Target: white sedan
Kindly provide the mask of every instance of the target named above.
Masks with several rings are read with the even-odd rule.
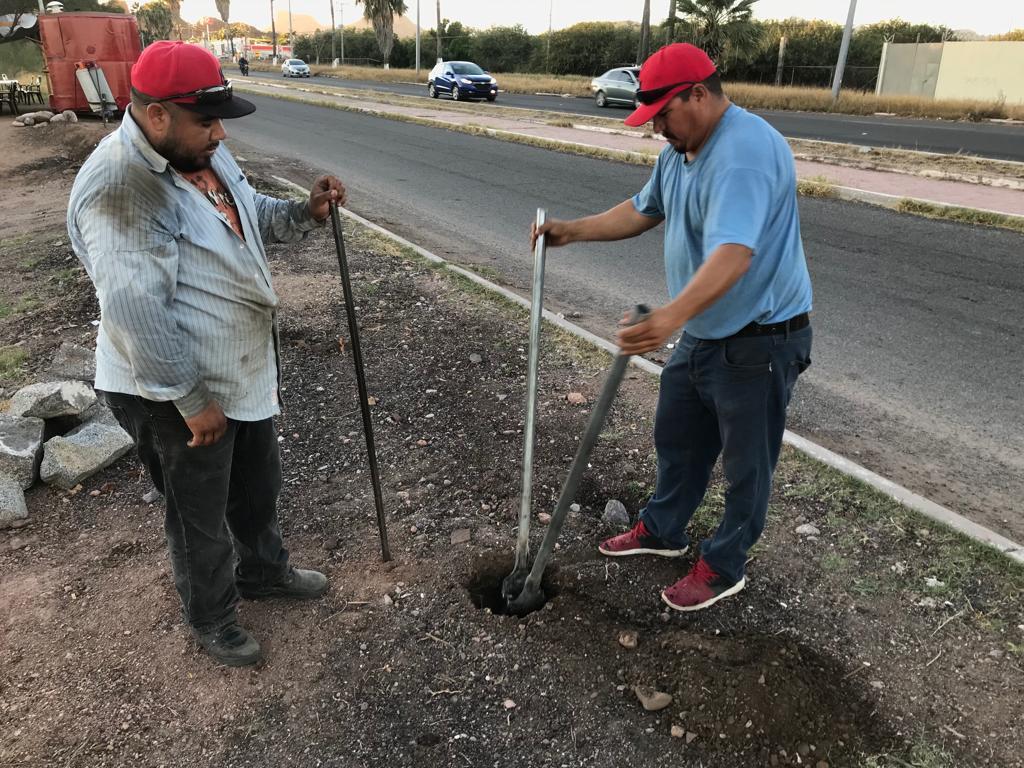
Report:
[[[310,77],[311,73],[309,67],[302,59],[286,59],[282,65],[282,75],[285,77]]]

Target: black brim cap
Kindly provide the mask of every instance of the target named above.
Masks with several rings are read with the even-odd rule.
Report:
[[[243,117],[251,114],[256,111],[256,106],[247,100],[233,94],[227,99],[217,103],[206,103],[206,104],[174,102],[179,107],[211,118],[222,119],[231,119]]]

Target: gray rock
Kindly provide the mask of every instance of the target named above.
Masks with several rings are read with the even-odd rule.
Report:
[[[812,524],[807,523],[799,526],[794,530],[798,535],[805,536],[816,536],[820,535],[820,530]]]
[[[5,474],[0,474],[0,529],[11,527],[28,517],[28,513],[20,481]]]
[[[51,123],[67,123],[67,118],[62,114],[57,114],[52,117],[49,121]]]
[[[49,374],[59,379],[78,380],[91,383],[95,377],[95,352],[85,347],[68,342],[64,342],[58,350],[51,363],[49,370]]]
[[[79,430],[86,425],[96,423],[111,427],[120,427],[112,411],[102,403],[98,401],[84,411],[80,417],[82,425],[75,430]]]
[[[49,121],[54,115],[53,111],[42,110],[41,111],[31,112],[24,115],[23,118],[32,118],[36,123]]]
[[[141,497],[143,501],[148,504],[152,504],[162,499],[163,495],[156,487],[152,488]],[[335,540],[335,550],[340,544],[340,538]]]
[[[78,119],[77,115],[74,111],[70,110],[64,110],[62,113],[68,123],[77,123]]]
[[[607,502],[602,518],[602,522],[612,526],[621,527],[628,527],[630,523],[629,515],[624,505],[619,500],[613,499]]]
[[[44,421],[38,418],[28,417],[16,417],[0,413],[0,473],[18,482],[22,489],[28,489],[35,480],[43,449]]]
[[[96,422],[82,426],[72,434],[64,437],[55,437],[46,442],[40,472],[41,479],[45,482],[67,490],[110,465],[131,450],[134,441],[121,427],[113,428]]]
[[[20,124],[25,127],[31,127],[35,125],[35,121],[32,117],[28,116],[23,116],[20,120]]]
[[[96,395],[91,387],[78,381],[40,383],[28,386],[18,391],[11,400],[8,412],[16,416],[32,416],[44,419],[70,415],[78,416],[96,402]]]
[[[468,543],[471,538],[471,530],[463,528],[454,530],[451,534],[450,540],[453,545]]]
[[[481,363],[483,359],[481,355],[477,353],[472,353],[469,357],[470,362],[476,364]]]

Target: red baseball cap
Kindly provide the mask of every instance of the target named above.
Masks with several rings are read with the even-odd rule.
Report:
[[[676,95],[702,81],[717,71],[714,63],[702,49],[687,43],[674,43],[660,49],[649,57],[640,68],[637,96],[639,106],[624,122],[630,126],[641,126],[649,121]]]
[[[140,93],[153,99],[173,102],[181,107],[208,117],[225,119],[245,116],[255,111],[255,105],[233,94],[231,86],[225,79],[218,59],[209,51],[199,46],[178,41],[158,41],[145,48],[131,69],[131,87]]]

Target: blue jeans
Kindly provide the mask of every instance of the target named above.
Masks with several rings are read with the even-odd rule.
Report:
[[[662,375],[654,432],[658,463],[656,490],[639,516],[651,533],[678,548],[690,543],[685,528],[704,497],[715,462],[721,453],[727,489],[724,515],[712,537],[701,545],[702,556],[716,573],[735,582],[743,577],[747,554],[764,529],[774,471],[781,447],[787,407],[798,375],[809,366],[812,333],[810,326],[789,333],[718,340],[700,340],[685,333]]]

